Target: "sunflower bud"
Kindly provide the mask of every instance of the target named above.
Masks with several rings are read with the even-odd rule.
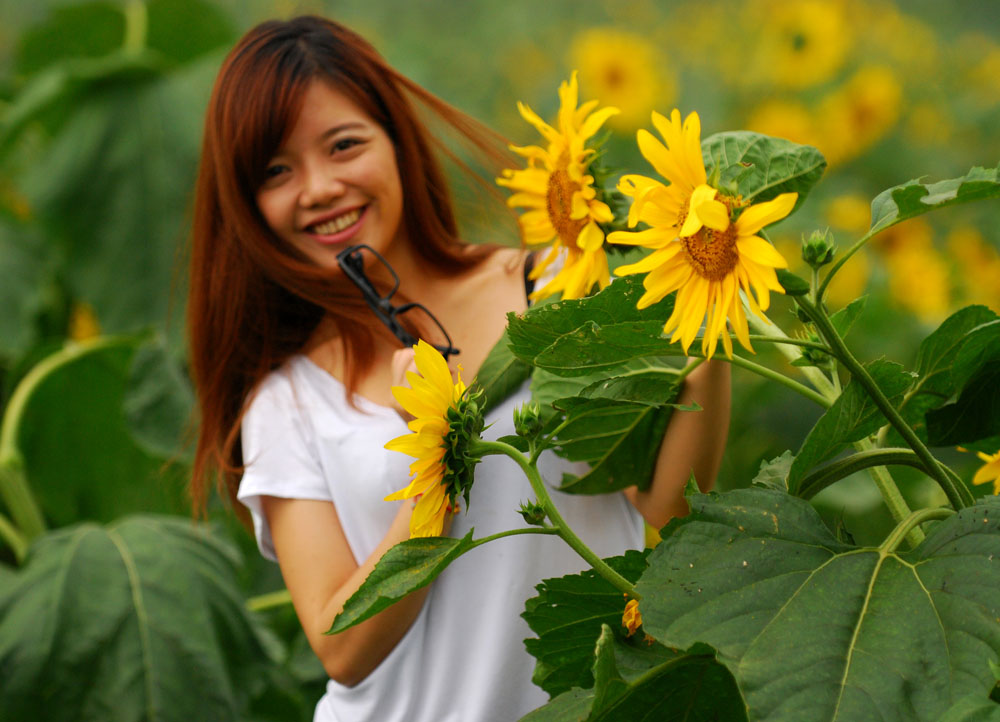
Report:
[[[544,526],[546,515],[544,508],[536,501],[532,502],[522,502],[518,511],[522,516],[527,524],[538,526]]]
[[[542,430],[541,412],[540,405],[535,401],[525,402],[521,407],[515,409],[513,415],[514,426],[517,435],[530,441],[534,439]]]
[[[817,269],[831,262],[836,252],[836,247],[832,232],[828,228],[824,231],[815,231],[806,239],[802,240],[802,257],[812,268]]]

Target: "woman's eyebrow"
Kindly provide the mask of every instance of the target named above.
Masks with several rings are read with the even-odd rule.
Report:
[[[351,121],[346,123],[340,124],[332,127],[327,130],[321,135],[321,139],[326,139],[336,135],[345,130],[366,128],[365,124],[360,121]]]

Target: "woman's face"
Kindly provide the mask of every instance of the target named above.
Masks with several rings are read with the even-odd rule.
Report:
[[[336,255],[347,245],[365,243],[386,256],[401,234],[402,192],[393,143],[385,131],[347,96],[324,81],[314,79],[306,92],[299,117],[285,142],[268,164],[265,181],[256,194],[258,208],[271,229],[279,236],[322,267],[337,268]]]

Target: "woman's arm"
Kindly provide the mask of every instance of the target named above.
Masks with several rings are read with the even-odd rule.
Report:
[[[409,538],[409,524],[413,504],[403,502],[385,537],[368,558],[359,565],[355,562],[333,504],[325,501],[291,499],[263,496],[261,500],[262,510],[268,522],[282,574],[307,639],[331,678],[346,686],[354,686],[367,677],[394,648],[418,616],[429,587],[417,591],[373,617],[337,635],[324,635],[346,601],[362,584],[383,554],[394,545]]]
[[[650,525],[658,529],[675,516],[683,516],[689,511],[682,493],[692,472],[702,492],[712,488],[719,468],[728,433],[731,399],[731,367],[727,362],[710,360],[693,370],[686,378],[677,403],[684,404],[698,403],[702,410],[689,412],[676,411],[672,414],[660,448],[652,480],[645,492],[633,486],[625,490],[625,494]]]

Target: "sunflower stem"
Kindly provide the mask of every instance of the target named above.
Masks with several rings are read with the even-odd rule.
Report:
[[[866,234],[859,239],[851,248],[847,250],[843,256],[835,262],[823,280],[814,296],[818,304],[821,303],[826,291],[834,276],[847,261],[871,239],[874,234],[869,230]]]
[[[22,563],[27,552],[28,543],[24,536],[5,515],[0,514],[0,539],[10,547],[18,564]]]
[[[861,363],[854,357],[828,318],[819,308],[803,298],[799,298],[798,302],[803,311],[808,315],[840,361],[869,394],[875,404],[923,462],[929,475],[939,484],[956,510],[960,510],[968,505],[965,498],[950,477],[945,473],[937,459],[933,456],[914,431],[889,401]]]
[[[796,343],[785,334],[783,330],[766,318],[761,318],[753,313],[747,313],[748,323],[765,336],[772,339],[779,344],[778,349],[791,363],[802,357],[802,352],[795,346],[802,345]],[[818,367],[797,367],[819,393],[832,403],[839,394],[830,380]],[[831,350],[824,347],[827,352]]]
[[[908,539],[911,531],[917,529],[922,524],[928,521],[945,519],[953,516],[956,512],[945,507],[940,507],[929,509],[922,509],[912,512],[904,519],[898,525],[887,537],[879,547],[879,551],[883,556],[895,552],[904,537]]]
[[[509,456],[522,468],[537,497],[537,502],[541,504],[553,525],[551,533],[556,533],[606,580],[621,592],[628,594],[630,598],[638,600],[642,597],[635,592],[633,584],[619,574],[591,550],[573,531],[563,518],[550,497],[544,481],[539,473],[536,465],[528,460],[522,453],[512,446],[500,441],[475,440],[469,449],[473,453],[482,455],[503,454]]]
[[[748,370],[761,376],[767,378],[787,387],[825,408],[829,408],[833,401],[800,383],[778,372],[739,356],[734,355],[731,359],[726,359],[732,364]]]

